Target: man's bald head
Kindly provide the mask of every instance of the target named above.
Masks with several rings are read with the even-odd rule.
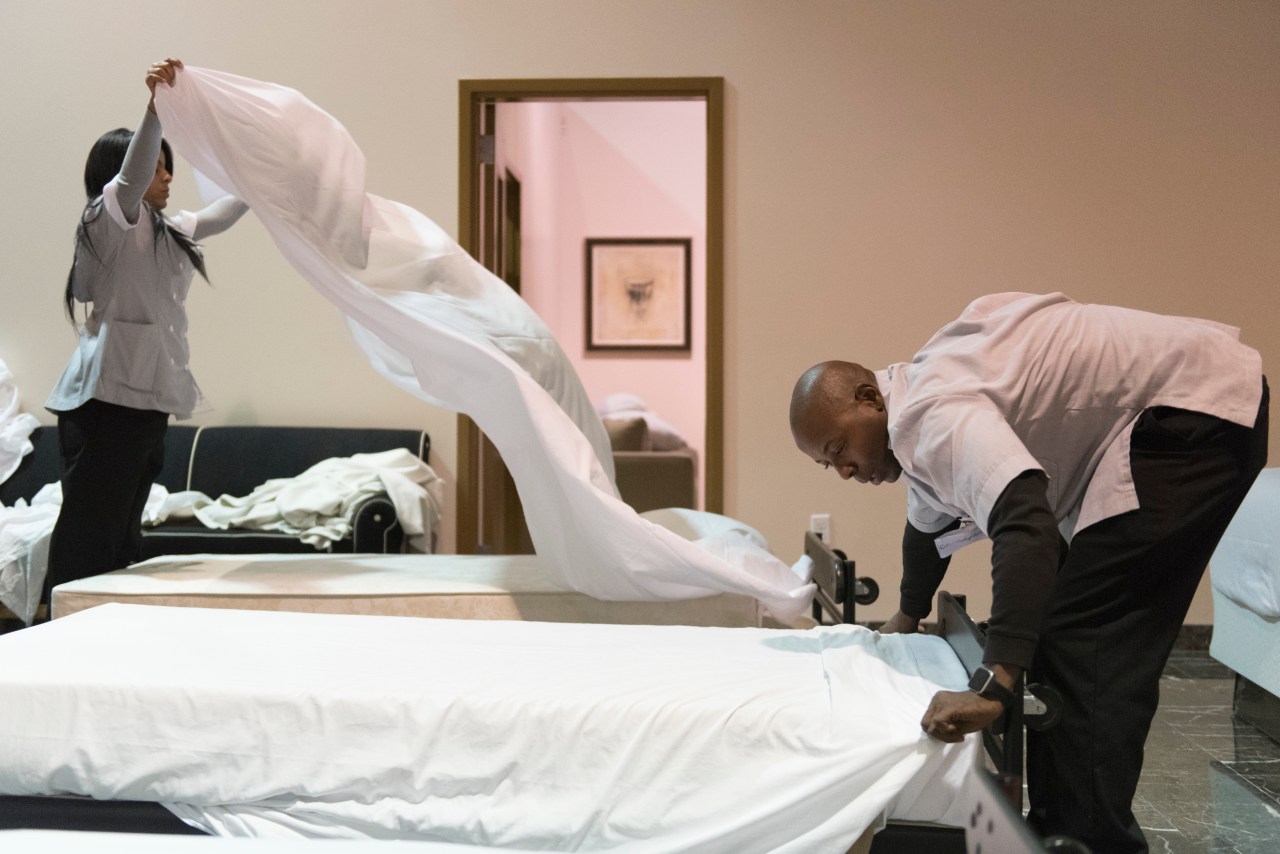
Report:
[[[887,406],[873,372],[858,364],[841,361],[827,361],[813,366],[801,376],[794,386],[790,410],[790,426],[797,447],[818,464],[835,471],[840,477],[877,485],[884,482],[895,482],[901,473],[901,467],[889,446]]]
[[[798,426],[804,426],[815,417],[822,418],[853,402],[856,390],[860,384],[877,385],[874,373],[859,364],[843,361],[833,360],[816,364],[800,376],[793,389],[790,411],[790,423],[794,436]]]

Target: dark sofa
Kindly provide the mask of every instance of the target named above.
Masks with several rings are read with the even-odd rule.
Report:
[[[196,490],[215,498],[223,494],[244,496],[269,479],[295,476],[327,458],[405,448],[426,461],[431,444],[426,431],[397,429],[255,426],[208,426],[171,425],[167,433],[165,463],[157,482],[172,492]],[[142,559],[168,554],[316,552],[315,548],[288,534],[239,529],[212,530],[193,520],[144,528]],[[335,552],[379,553],[400,552],[405,539],[393,505],[384,494],[366,499],[354,512],[352,534],[332,547]],[[19,498],[30,500],[41,487],[60,478],[60,465],[56,427],[38,427],[31,436],[34,451],[25,457],[16,472],[0,486],[0,501],[10,506]]]

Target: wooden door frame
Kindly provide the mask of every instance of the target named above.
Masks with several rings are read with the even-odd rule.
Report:
[[[626,99],[704,99],[706,106],[706,323],[706,404],[703,507],[710,512],[723,512],[724,473],[723,334],[723,242],[724,228],[723,177],[724,80],[718,77],[685,78],[601,78],[473,79],[459,80],[459,190],[458,241],[473,256],[479,245],[479,180],[475,164],[480,140],[481,104],[494,101]],[[479,434],[472,420],[459,414],[457,430],[456,539],[458,554],[475,553],[479,543]]]

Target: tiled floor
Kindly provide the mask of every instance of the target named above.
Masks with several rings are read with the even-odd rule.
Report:
[[[1231,711],[1234,680],[1231,672],[1202,652],[1176,651],[1167,668],[1161,686],[1161,701],[1147,744],[1145,764],[1134,808],[1154,854],[1275,854],[1280,851],[1280,745],[1249,725],[1233,722]]]

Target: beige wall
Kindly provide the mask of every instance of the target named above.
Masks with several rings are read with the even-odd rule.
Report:
[[[726,508],[761,529],[784,557],[794,557],[809,512],[830,511],[837,540],[890,594],[862,615],[880,619],[892,610],[903,492],[900,485],[871,489],[824,477],[791,447],[784,408],[794,376],[814,361],[839,355],[876,365],[903,358],[976,295],[997,290],[1065,291],[1078,298],[1237,323],[1276,376],[1280,368],[1280,192],[1280,4],[1264,0],[1040,2],[816,2],[549,0],[545,2],[324,0],[4,1],[0,5],[0,97],[4,203],[0,208],[0,351],[33,410],[51,386],[73,343],[58,306],[79,199],[78,177],[88,145],[106,128],[136,124],[146,98],[141,79],[147,62],[170,53],[198,64],[295,85],[342,120],[367,152],[370,190],[420,208],[456,233],[457,79],[478,77],[723,76],[726,81]],[[195,286],[191,297],[193,366],[215,408],[204,422],[424,425],[435,439],[434,465],[453,479],[455,420],[392,389],[363,362],[335,314],[285,266],[255,222],[208,245],[214,287]],[[988,602],[980,546],[955,565],[947,586],[970,593],[979,612]],[[179,173],[178,204],[195,202],[187,174]],[[1208,620],[1207,604],[1191,620]]]

